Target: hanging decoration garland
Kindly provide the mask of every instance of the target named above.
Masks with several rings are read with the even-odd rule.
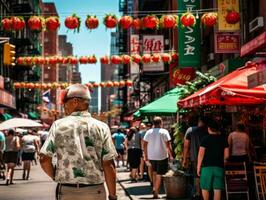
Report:
[[[147,15],[141,18],[134,18],[128,15],[123,16],[119,19],[113,14],[108,14],[104,17],[103,22],[107,29],[116,28],[119,23],[119,27],[126,30],[132,27],[133,29],[137,30],[145,28],[150,29],[167,28],[165,29],[178,28],[179,20],[182,26],[194,26],[196,22],[195,16],[191,12],[186,12],[181,15],[180,19],[179,18],[178,15],[170,14],[162,15],[160,19],[155,15]],[[60,22],[58,16],[52,16],[45,18],[41,16],[31,16],[27,22],[30,30],[39,32],[45,30],[56,31],[60,26]],[[22,30],[25,26],[25,22],[23,17],[15,16],[10,17],[2,18],[1,22],[3,30],[8,31],[17,31]],[[71,16],[66,17],[64,23],[66,28],[79,32],[81,21],[80,17],[75,14]],[[213,12],[204,13],[201,19],[202,23],[207,26],[215,26],[217,19],[217,13]],[[88,15],[85,21],[85,26],[90,30],[96,29],[99,25],[99,21],[97,17]],[[225,19],[227,23],[232,24],[238,23],[240,20],[240,14],[233,10],[229,10],[227,15]]]
[[[178,59],[178,55],[176,53],[172,52],[173,53],[163,53],[145,54],[141,56],[137,54],[129,55],[124,54],[120,56],[121,55],[105,56],[101,57],[100,60],[101,64],[128,64],[132,62],[139,64],[140,63],[153,63],[151,62],[157,63],[161,61],[165,63],[170,63],[170,62]],[[63,57],[61,56],[39,57],[19,57],[16,59],[17,65],[26,65],[31,66],[35,64],[36,65],[46,65],[67,64],[75,65],[78,64],[95,64],[97,63],[97,59],[95,55],[90,55],[92,56],[82,56],[78,58],[74,56]]]
[[[15,89],[45,89],[43,90],[50,89],[64,89],[71,85],[71,83],[60,83],[56,82],[50,83],[42,83],[24,82],[15,82],[13,85]],[[90,89],[100,87],[108,87],[106,88],[115,87],[123,87],[128,86],[126,87],[131,87],[133,86],[133,82],[130,80],[125,80],[120,81],[111,81],[96,83],[98,82],[92,83],[88,83],[84,85]]]

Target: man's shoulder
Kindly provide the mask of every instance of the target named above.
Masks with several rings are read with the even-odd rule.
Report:
[[[101,128],[105,128],[109,127],[106,123],[96,119],[92,117],[91,118],[90,116],[89,121],[94,127]]]

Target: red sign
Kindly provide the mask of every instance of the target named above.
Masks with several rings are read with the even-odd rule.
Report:
[[[217,32],[216,34],[215,32],[215,53],[239,53],[240,49],[240,34],[238,33],[221,33]]]
[[[0,91],[0,104],[11,108],[16,108],[15,101],[15,97],[11,94],[5,91],[1,90]]]
[[[179,84],[184,84],[188,81],[190,81],[194,79],[195,77],[195,69],[191,67],[183,68],[177,68],[176,65],[172,64],[170,64],[170,87],[174,87]]]
[[[257,37],[252,40],[241,47],[240,56],[242,57],[248,54],[252,53],[257,50],[261,48],[263,48],[264,45],[266,45],[266,32],[263,33]]]

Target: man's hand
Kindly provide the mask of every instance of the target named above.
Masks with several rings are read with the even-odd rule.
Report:
[[[199,166],[197,169],[197,174],[200,178],[201,171],[201,168]]]
[[[109,199],[114,200],[116,199],[116,172],[115,165],[113,160],[104,160],[103,163],[103,167],[105,178],[105,179],[109,193]]]

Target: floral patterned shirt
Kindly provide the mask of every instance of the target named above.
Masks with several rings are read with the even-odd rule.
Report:
[[[49,135],[41,150],[42,154],[52,157],[56,154],[57,162],[55,180],[57,182],[63,183],[97,184],[103,183],[103,179],[102,160],[110,160],[116,157],[117,155],[115,148],[113,144],[111,134],[108,125],[91,117],[91,115],[87,112],[75,112],[70,115],[54,122],[50,130]]]

